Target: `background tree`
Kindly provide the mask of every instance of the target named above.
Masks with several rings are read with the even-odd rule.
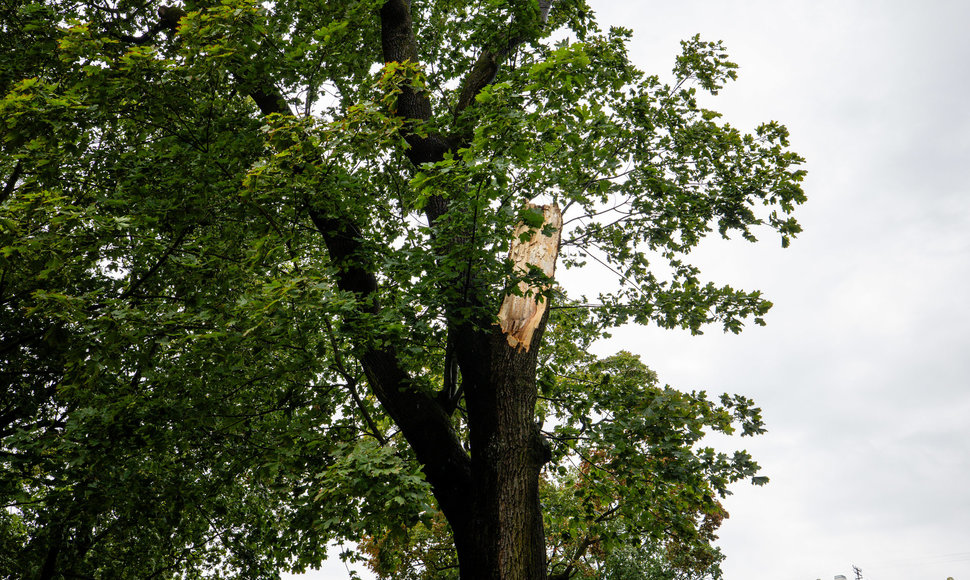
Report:
[[[596,362],[583,353],[610,328],[630,321],[698,331],[711,322],[737,333],[748,318],[759,324],[770,305],[760,294],[705,282],[685,257],[711,231],[755,240],[756,228],[779,231],[783,245],[800,229],[790,213],[802,200],[800,158],[788,150],[787,131],[775,122],[744,135],[699,105],[697,89],[713,93],[736,74],[719,43],[686,40],[670,84],[642,73],[626,60],[627,30],[600,31],[584,2],[208,1],[169,7],[130,1],[16,1],[3,13],[0,70],[3,191],[0,200],[0,411],[3,568],[18,577],[268,576],[320,562],[329,540],[385,537],[391,529],[433,528],[438,509],[447,523],[462,578],[538,578],[577,571],[581,559],[625,541],[705,544],[704,523],[721,512],[715,496],[757,468],[744,453],[730,458],[694,448],[702,429],[761,431],[757,410],[741,397],[710,403],[704,396],[657,388],[653,375],[627,355]],[[514,243],[561,249],[560,266],[602,268],[616,275],[594,299],[571,295],[545,270],[509,258]],[[582,510],[581,527],[564,535],[562,518],[544,518],[539,489],[562,496],[564,484],[579,490],[572,501],[547,501],[548,510]],[[526,315],[517,323],[498,316],[504,302],[517,298]],[[636,492],[644,502],[620,501]]]

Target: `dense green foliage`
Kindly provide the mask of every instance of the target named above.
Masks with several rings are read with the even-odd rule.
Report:
[[[655,554],[689,554],[681,568],[720,561],[709,549],[728,484],[754,475],[757,467],[747,454],[723,456],[697,446],[705,430],[759,434],[761,419],[749,400],[673,391],[627,353],[597,362],[585,352],[608,328],[631,321],[699,332],[710,322],[737,333],[748,318],[759,324],[771,305],[758,294],[706,282],[686,256],[710,232],[747,238],[775,229],[785,245],[800,229],[789,213],[802,201],[800,158],[789,151],[785,127],[772,122],[744,135],[698,104],[698,91],[714,93],[736,73],[719,43],[687,40],[670,82],[641,73],[626,59],[627,30],[600,31],[582,0],[556,2],[545,23],[535,2],[417,1],[411,7],[417,51],[413,62],[382,62],[380,0],[189,1],[178,24],[162,26],[156,7],[128,0],[11,0],[3,12],[0,34],[0,526],[0,569],[11,578],[265,577],[319,563],[332,540],[383,542],[392,574],[407,575],[430,563],[414,551],[431,541],[448,544],[448,532],[409,443],[378,397],[368,352],[392,352],[410,391],[433,395],[449,385],[449,333],[465,324],[487,329],[517,277],[507,258],[512,228],[534,218],[525,204],[558,202],[566,218],[560,265],[616,273],[593,300],[559,287],[539,360],[539,414],[553,451],[542,483],[551,571],[590,574],[644,544]],[[415,165],[416,138],[449,135],[439,159]],[[356,245],[351,257],[335,257],[331,224],[339,222]],[[486,84],[469,81],[481,54],[492,54],[498,72]],[[416,93],[431,105],[424,119],[400,112]],[[346,282],[358,269],[373,273],[377,286],[366,292]],[[468,432],[461,399],[450,410],[459,439]]]

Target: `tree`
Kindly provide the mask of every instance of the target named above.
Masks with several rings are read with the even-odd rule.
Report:
[[[579,570],[547,537],[563,520],[545,522],[540,494],[573,479],[583,511],[587,528],[572,554],[621,540],[681,538],[694,548],[704,545],[703,523],[731,481],[753,476],[757,466],[743,453],[730,458],[694,448],[701,427],[759,433],[758,411],[744,398],[708,399],[657,387],[651,374],[628,357],[591,361],[584,348],[611,328],[629,322],[700,331],[711,322],[737,333],[749,318],[760,325],[770,305],[760,294],[704,282],[686,255],[711,231],[753,241],[759,229],[779,232],[784,246],[800,229],[790,212],[803,201],[801,158],[788,150],[788,131],[775,122],[744,135],[700,105],[698,90],[714,94],[736,73],[719,43],[688,39],[669,83],[639,71],[626,59],[627,30],[600,31],[584,1],[473,2],[192,0],[181,6],[151,6],[127,0],[16,0],[3,16],[0,235],[0,370],[5,391],[0,408],[3,568],[20,577],[266,576],[319,563],[330,540],[386,537],[390,530],[429,527],[440,510],[463,578],[530,579]],[[596,267],[616,275],[594,299],[572,295],[555,283],[556,258],[565,268]],[[617,502],[625,488],[648,494],[656,511],[636,512],[646,504]]]

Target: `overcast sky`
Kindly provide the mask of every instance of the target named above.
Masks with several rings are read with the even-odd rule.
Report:
[[[970,579],[970,215],[970,119],[966,103],[970,87],[970,1],[684,0],[680,2],[600,3],[600,20],[635,29],[634,57],[647,71],[666,71],[680,39],[698,33],[709,39],[723,39],[741,74],[713,103],[733,124],[749,128],[764,120],[780,120],[791,129],[793,147],[807,158],[809,202],[799,214],[806,232],[786,251],[772,240],[755,247],[740,243],[710,245],[699,260],[711,278],[765,291],[775,304],[766,328],[753,328],[738,337],[711,332],[701,338],[643,328],[625,331],[604,349],[632,348],[671,385],[748,394],[763,406],[770,433],[746,443],[772,480],[766,488],[740,487],[726,505],[731,514],[721,531],[726,580],[807,580],[852,574],[853,563],[871,580]]]
[[[740,70],[739,79],[708,104],[741,129],[753,129],[760,121],[779,120],[791,129],[793,148],[807,158],[809,203],[797,214],[806,231],[785,251],[773,238],[755,246],[741,242],[707,244],[696,257],[708,278],[746,289],[762,289],[775,304],[766,327],[726,336],[714,328],[702,337],[653,329],[625,329],[600,348],[601,355],[623,349],[635,351],[671,386],[747,394],[763,407],[769,433],[741,443],[758,459],[772,483],[760,489],[741,484],[726,505],[731,515],[720,531],[726,580],[830,580],[839,573],[853,579],[851,564],[860,567],[866,580],[970,580],[970,184],[970,116],[967,102],[970,91],[970,2],[954,0],[681,0],[677,2],[592,0],[602,22],[634,29],[633,58],[647,73],[668,73],[681,40],[699,32],[707,40],[722,39]],[[313,578],[347,578],[342,565]]]

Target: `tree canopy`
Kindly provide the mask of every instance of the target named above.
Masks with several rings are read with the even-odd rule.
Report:
[[[385,578],[642,578],[647,573],[715,575],[721,556],[712,545],[730,483],[756,477],[757,465],[747,453],[723,454],[702,445],[705,432],[763,433],[760,411],[746,397],[675,391],[628,352],[597,360],[588,348],[611,329],[630,322],[700,332],[710,324],[738,333],[747,321],[760,325],[771,304],[761,294],[707,281],[688,256],[706,236],[779,236],[784,246],[801,230],[791,214],[803,200],[801,158],[789,149],[787,129],[773,121],[744,134],[702,105],[737,74],[721,43],[688,38],[669,78],[641,73],[627,56],[628,29],[601,30],[585,1],[196,0],[168,7],[132,0],[10,0],[0,22],[0,494],[0,571],[23,578],[269,577],[318,565],[333,542],[347,542]],[[515,252],[527,245],[561,268],[585,268],[598,279],[595,296],[557,283],[553,270]]]

